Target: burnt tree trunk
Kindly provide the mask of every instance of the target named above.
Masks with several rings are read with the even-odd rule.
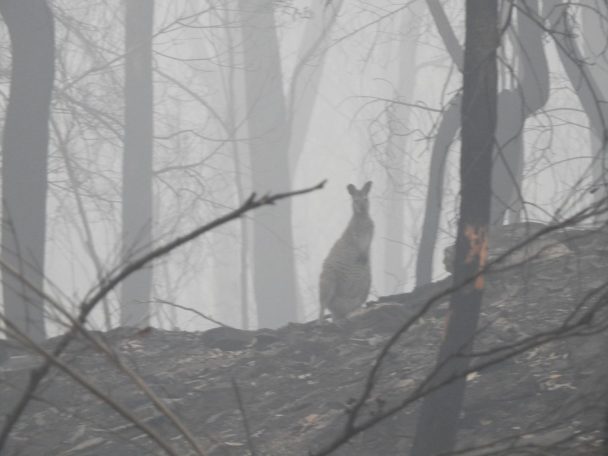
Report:
[[[44,322],[44,302],[40,294],[31,289],[43,290],[44,274],[48,152],[50,103],[54,78],[54,24],[52,14],[45,0],[1,0],[0,11],[7,25],[11,39],[12,65],[10,96],[6,114],[2,147],[2,246],[1,253],[3,281],[3,296],[5,317],[36,342],[46,338]]]
[[[490,214],[492,158],[497,112],[497,76],[496,49],[499,43],[497,0],[466,0],[466,26],[462,112],[461,187],[461,200],[456,249],[454,280],[456,284],[471,280],[483,267],[487,257],[487,233]],[[432,389],[423,401],[412,452],[412,456],[428,456],[451,451],[455,446],[459,415],[463,404],[469,358],[480,311],[484,285],[483,277],[479,276],[453,294],[451,300],[446,332],[439,354],[437,367],[428,386]]]
[[[498,97],[499,114],[496,136],[497,147],[494,154],[491,220],[492,224],[502,224],[505,212],[510,209],[513,213],[522,207],[521,188],[523,177],[524,152],[523,137],[524,126],[527,119],[546,104],[549,94],[549,76],[547,60],[542,39],[544,29],[536,23],[542,21],[538,9],[538,1],[524,1],[519,0],[518,5],[518,30],[516,46],[519,63],[518,83],[515,88],[502,90]],[[432,152],[429,182],[420,246],[417,261],[416,285],[420,286],[432,281],[433,267],[433,258],[439,225],[443,194],[444,165],[449,147],[459,127],[460,120],[455,110],[460,108],[456,103],[461,101],[457,95],[443,115]],[[454,35],[439,3],[435,0],[427,0],[441,36],[446,40]],[[455,64],[460,68],[461,56],[458,45],[445,43]]]

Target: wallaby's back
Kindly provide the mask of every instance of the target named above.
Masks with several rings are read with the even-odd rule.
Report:
[[[320,319],[322,321],[325,309],[329,309],[335,320],[342,320],[350,313],[366,302],[371,285],[370,248],[374,230],[374,225],[369,215],[369,205],[368,196],[372,183],[368,181],[359,191],[351,184],[346,187],[353,200],[353,215],[345,231],[333,246],[324,262],[320,279]]]

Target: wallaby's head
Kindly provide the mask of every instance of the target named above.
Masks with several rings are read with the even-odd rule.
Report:
[[[352,198],[353,202],[353,211],[357,214],[367,214],[369,209],[369,204],[368,195],[372,185],[372,181],[368,181],[359,191],[354,185],[350,184],[347,187],[347,189]]]

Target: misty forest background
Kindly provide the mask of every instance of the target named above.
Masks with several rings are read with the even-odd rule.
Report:
[[[238,425],[251,455],[257,444],[290,446],[296,440],[318,456],[333,453],[382,421],[387,427],[403,410],[407,431],[368,444],[412,445],[412,456],[440,454],[454,450],[459,426],[471,441],[483,435],[462,416],[465,389],[494,398],[530,385],[510,406],[571,403],[583,410],[561,420],[559,433],[568,426],[572,446],[584,441],[595,452],[608,448],[605,375],[598,353],[605,355],[606,312],[605,237],[608,207],[608,57],[608,6],[605,1],[511,0],[221,0],[0,0],[0,118],[2,122],[0,363],[6,397],[0,448],[36,448],[31,436],[86,452],[85,430],[68,439],[32,429],[60,427],[60,416],[43,422],[36,393],[48,385],[63,390],[49,373],[60,371],[121,416],[167,454],[183,454],[146,420],[159,416],[180,431],[177,440],[201,455],[206,445],[231,445],[191,433],[186,424],[208,429],[224,411],[204,422],[193,408],[172,409],[171,382],[179,407],[195,400],[184,377],[224,386],[216,390],[198,384],[197,391],[234,395],[238,419],[221,423],[223,433]],[[353,213],[346,185],[368,182],[375,235],[372,247],[372,305],[340,325],[316,324],[321,264]],[[284,413],[273,395],[292,403],[293,381],[307,379],[315,399],[288,413],[305,413],[303,432],[267,424]],[[103,374],[90,381],[74,367],[89,362],[89,373],[101,368],[94,357],[101,354],[154,406],[133,412],[128,392]],[[571,384],[538,393],[536,377],[579,376]],[[322,444],[304,432],[324,423],[333,440]],[[488,434],[506,435],[499,419],[478,420]],[[247,410],[240,394],[238,376],[258,403]],[[67,351],[80,340],[92,344],[90,357]],[[148,351],[120,342],[133,336],[148,339]],[[94,442],[114,454],[119,442],[105,436]],[[565,396],[580,379],[589,407],[577,396]],[[481,399],[481,405],[501,415],[503,404]],[[421,401],[414,432],[409,405]],[[182,349],[195,340],[198,363]],[[327,406],[320,413],[305,412],[316,401]],[[538,423],[538,415],[524,410],[520,416]],[[508,424],[525,441],[525,427]],[[486,387],[494,368],[505,370]],[[336,409],[325,393],[345,402]],[[534,292],[547,298],[528,306]],[[89,396],[78,406],[95,407]],[[392,404],[393,393],[409,392]],[[74,428],[66,414],[65,430]]]
[[[261,210],[167,254],[125,281],[121,290],[109,294],[88,321],[99,330],[126,324],[192,330],[208,328],[212,323],[178,306],[194,309],[235,327],[278,326],[289,321],[306,321],[316,316],[319,272],[323,259],[351,214],[345,185],[374,180],[371,205],[377,233],[373,247],[373,297],[406,290],[446,275],[441,262],[444,247],[454,243],[459,195],[459,136],[464,9],[460,1],[252,1],[230,2],[170,1],[53,1],[49,13],[41,0],[13,1],[0,4],[4,21],[0,68],[4,127],[3,184],[3,262],[21,271],[37,287],[44,281],[44,290],[72,312],[97,283],[122,264],[240,205],[253,190],[263,194],[307,187],[328,178],[324,190]],[[501,2],[502,37],[499,52],[499,122],[496,138],[501,153],[495,157],[493,223],[521,221],[558,221],[604,195],[602,177],[606,73],[606,19],[604,2],[588,1],[570,5],[551,1]],[[4,270],[4,300],[6,316],[23,319],[23,300],[29,302],[28,326],[40,326],[41,298]],[[66,319],[48,304],[44,310],[47,335],[62,333]],[[44,88],[53,85],[47,147],[45,133]],[[21,65],[12,65],[15,93],[11,93],[11,40]],[[15,98],[11,121],[10,96]],[[32,80],[38,91],[26,88]]]

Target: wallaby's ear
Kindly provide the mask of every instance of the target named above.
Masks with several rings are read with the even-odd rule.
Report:
[[[361,191],[362,191],[362,193],[366,195],[369,194],[370,188],[371,190],[372,182],[373,181],[368,181],[363,187]]]
[[[357,191],[354,185],[350,184],[346,187],[349,194],[354,195],[356,192]]]

